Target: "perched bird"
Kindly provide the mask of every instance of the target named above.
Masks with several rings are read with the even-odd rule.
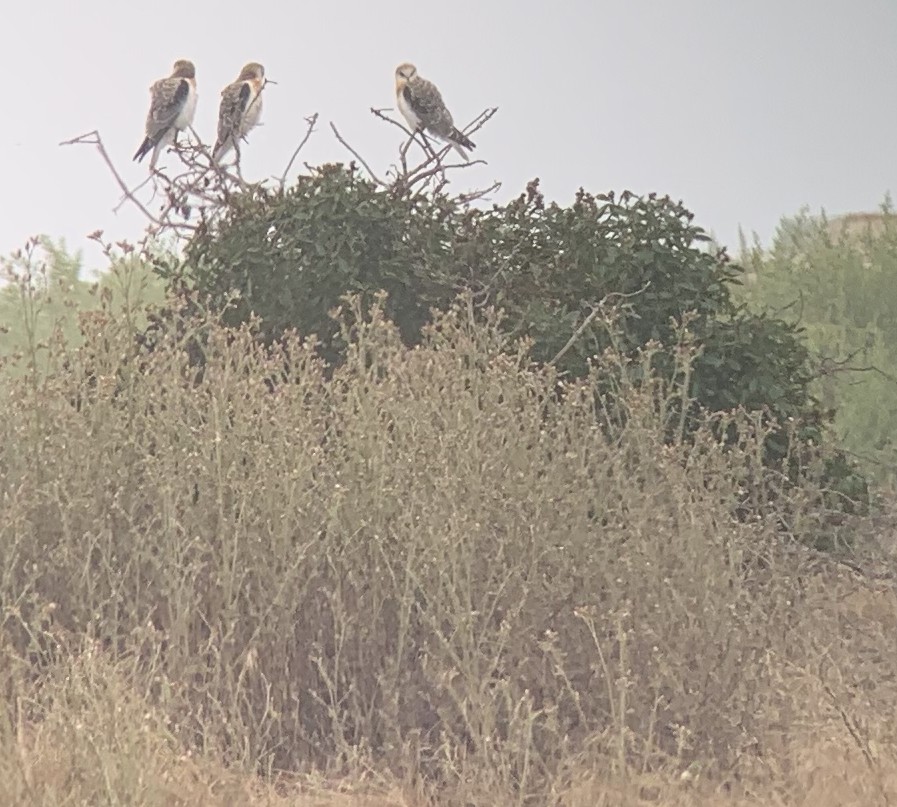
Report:
[[[419,76],[417,69],[413,64],[403,63],[395,70],[396,93],[398,106],[413,132],[427,132],[452,145],[465,161],[470,161],[465,149],[475,149],[475,144],[455,127],[452,116],[445,105],[440,92],[433,83]]]
[[[260,63],[250,62],[243,67],[236,81],[226,86],[222,92],[219,112],[217,140],[213,150],[213,158],[217,163],[233,148],[238,162],[240,158],[239,144],[258,123],[262,112],[262,92],[265,74],[264,68]]]
[[[194,63],[188,60],[179,60],[174,63],[172,76],[156,81],[150,88],[151,100],[150,109],[146,119],[145,138],[134,156],[134,160],[141,161],[146,154],[153,151],[150,163],[150,171],[154,170],[159,156],[163,149],[176,141],[177,133],[189,127],[192,123],[196,111],[197,97]]]

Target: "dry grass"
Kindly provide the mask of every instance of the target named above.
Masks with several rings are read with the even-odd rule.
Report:
[[[379,315],[345,330],[352,347],[347,364],[328,378],[308,345],[294,339],[284,354],[263,352],[248,331],[228,332],[211,320],[194,320],[137,365],[127,323],[106,313],[85,318],[83,346],[51,345],[44,357],[50,373],[8,380],[0,429],[0,804],[341,804],[350,805],[873,804],[897,801],[897,602],[894,591],[798,548],[827,519],[813,481],[787,492],[759,462],[759,440],[744,417],[741,445],[725,452],[707,427],[693,443],[665,443],[678,391],[657,386],[619,389],[614,435],[598,427],[594,379],[566,385],[559,401],[552,372],[534,369],[488,325],[475,326],[457,311],[441,320],[424,347],[409,352]],[[761,505],[774,493],[788,498],[750,522],[732,519],[733,504],[748,496]],[[189,365],[184,338],[203,337],[206,366],[202,375]],[[840,529],[862,535],[874,525],[852,521]],[[288,375],[271,393],[268,379]]]

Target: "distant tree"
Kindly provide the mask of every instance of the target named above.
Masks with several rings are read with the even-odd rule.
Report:
[[[164,297],[164,283],[145,261],[133,254],[114,253],[112,247],[106,247],[111,266],[92,280],[82,277],[83,264],[81,252],[69,253],[64,242],[44,236],[30,239],[26,246],[0,261],[0,358],[23,353],[31,358],[33,369],[41,370],[45,366],[51,338],[56,333],[69,342],[76,343],[81,337],[78,320],[79,313],[97,308],[100,294],[112,295],[115,309],[132,313],[134,330],[145,325],[144,309],[151,303],[160,302]]]
[[[835,411],[834,427],[847,449],[866,459],[868,471],[883,479],[897,480],[897,353],[893,350],[897,340],[897,216],[887,198],[878,214],[856,215],[829,220],[825,215],[813,216],[806,210],[783,220],[768,251],[756,244],[744,250],[743,261],[752,281],[744,287],[743,297],[755,305],[777,309],[782,318],[804,329],[816,372],[813,390],[826,410]]]

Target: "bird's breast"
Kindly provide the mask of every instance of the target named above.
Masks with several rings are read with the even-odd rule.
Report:
[[[405,97],[404,92],[404,88],[397,88],[397,105],[401,113],[408,123],[412,130],[417,130],[420,126],[420,119]]]
[[[263,100],[261,90],[253,88],[252,94],[244,116],[243,124],[246,131],[257,125],[261,116],[263,108]]]
[[[188,82],[189,88],[187,98],[181,111],[175,123],[176,129],[183,130],[192,125],[196,110],[198,97],[194,82]]]

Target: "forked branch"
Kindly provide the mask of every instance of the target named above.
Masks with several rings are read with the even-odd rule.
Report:
[[[318,113],[312,114],[314,115],[304,118],[308,126],[304,136],[298,144],[286,166],[282,175],[278,180],[281,188],[285,187],[288,174],[299,154],[308,141],[314,131],[315,126],[319,117]]]
[[[122,192],[122,198],[112,211],[116,212],[127,202],[132,203],[149,223],[150,232],[169,231],[180,237],[189,237],[200,225],[189,220],[197,213],[202,221],[208,221],[224,210],[234,190],[248,191],[253,186],[244,180],[239,169],[239,151],[233,172],[215,160],[210,148],[206,146],[196,132],[191,128],[192,139],[185,143],[175,143],[173,149],[178,155],[183,170],[171,176],[157,169],[133,189],[129,189],[106,149],[99,132],[95,130],[63,142],[59,145],[92,145],[96,148]],[[317,113],[305,119],[307,128],[280,178],[275,180],[283,187],[290,169],[313,132],[318,118]],[[163,199],[158,213],[138,198],[137,193],[149,183],[153,185],[151,200],[159,196]]]
[[[133,194],[128,188],[108,154],[98,130],[94,130],[61,143],[60,146],[71,145],[91,145],[95,146],[106,164],[123,193],[125,198],[133,202],[149,221],[158,225],[159,221],[149,211]]]
[[[334,123],[330,122],[330,127],[339,143],[345,147],[365,169],[373,181],[377,184],[384,187],[388,187],[388,184],[380,179],[373,171],[368,164],[360,155],[345,139],[340,133]]]
[[[96,148],[123,194],[114,212],[128,202],[134,205],[149,223],[149,233],[170,232],[181,238],[189,238],[202,224],[212,222],[226,210],[234,191],[250,191],[255,185],[244,181],[239,168],[240,149],[236,148],[237,157],[233,171],[220,164],[192,127],[188,132],[193,136],[185,142],[174,142],[173,149],[180,159],[181,169],[172,175],[157,169],[131,190],[108,154],[98,129],[65,141],[59,145],[90,145]],[[483,160],[447,163],[446,158],[453,144],[442,144],[436,150],[422,132],[412,132],[402,123],[387,114],[388,110],[370,108],[373,115],[403,132],[407,136],[399,150],[399,167],[393,166],[384,179],[375,172],[369,163],[342,135],[333,122],[330,127],[337,140],[379,186],[399,192],[430,190],[439,193],[448,183],[448,174],[453,171],[487,163]],[[307,127],[280,176],[271,177],[283,190],[294,164],[316,128],[319,117],[317,113],[304,119]],[[494,115],[498,108],[489,108],[479,115],[464,128],[465,135],[476,134]],[[472,191],[457,197],[462,204],[467,204],[496,191],[501,183],[495,182],[486,188]],[[158,212],[138,197],[138,191],[152,183],[151,202],[157,195],[162,199]],[[412,167],[408,163],[409,147],[416,142],[423,152],[423,159]]]
[[[354,147],[344,138],[332,121],[331,128],[337,140],[366,171],[372,181],[384,188],[390,188],[398,192],[427,189],[437,193],[443,190],[448,183],[448,172],[487,164],[485,160],[479,159],[463,162],[446,163],[446,158],[453,145],[449,142],[436,149],[422,131],[413,132],[403,123],[387,114],[391,109],[371,107],[370,111],[377,118],[400,130],[405,136],[399,151],[399,164],[391,166],[383,180]],[[495,114],[498,108],[488,108],[462,129],[465,135],[476,134]],[[491,194],[501,186],[501,182],[494,182],[488,187],[463,194],[457,198],[463,205]],[[425,155],[422,161],[409,167],[408,156],[412,143],[417,143]]]

